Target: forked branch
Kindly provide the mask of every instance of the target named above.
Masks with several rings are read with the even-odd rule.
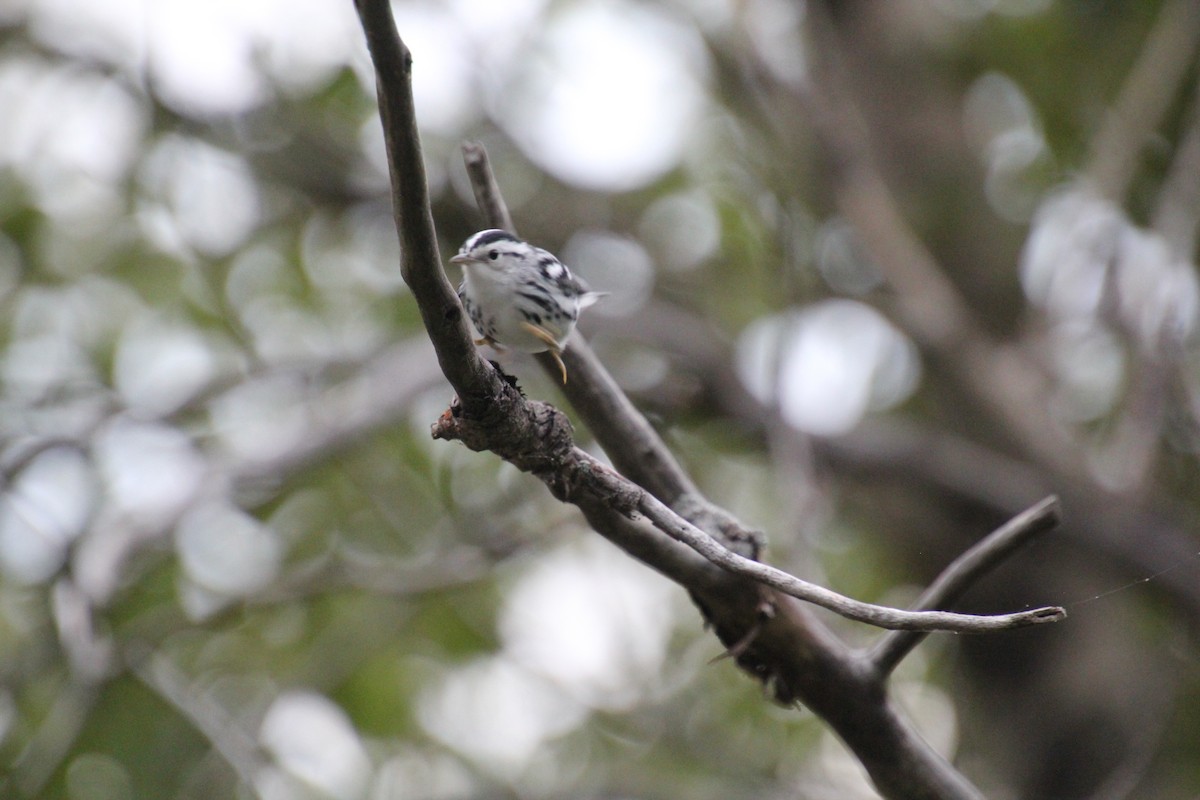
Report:
[[[1058,497],[1050,496],[1016,516],[954,560],[934,581],[917,600],[913,606],[914,610],[939,609],[944,608],[960,596],[983,575],[995,567],[1033,539],[1057,526],[1060,514]],[[892,632],[882,638],[871,654],[871,659],[881,675],[888,675],[913,648],[923,639],[925,634],[909,630]]]
[[[731,572],[751,578],[791,596],[820,606],[847,618],[894,631],[921,632],[941,631],[967,633],[980,633],[1024,627],[1064,619],[1067,613],[1060,607],[1045,607],[1010,614],[974,615],[932,610],[902,610],[855,600],[762,563],[739,556],[673,513],[659,501],[644,493],[637,508],[661,530],[683,542],[717,565]],[[971,549],[942,576],[948,576],[944,586],[941,578],[924,595],[917,609],[938,608],[944,595],[947,600],[962,590],[980,574],[1010,554],[1012,549],[989,547],[984,551]],[[1047,505],[1056,502],[1051,498],[1031,510],[1039,513],[1038,522],[1050,521],[1050,517],[1041,515]],[[1025,523],[1017,523],[1021,531],[1027,530]]]

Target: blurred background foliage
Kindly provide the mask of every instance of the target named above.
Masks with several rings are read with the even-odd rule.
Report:
[[[681,591],[588,532],[577,513],[495,458],[429,439],[429,425],[451,400],[399,273],[372,73],[350,0],[0,0],[0,793],[6,797],[121,798],[874,797],[859,767],[812,714],[774,707],[726,660]],[[1070,0],[863,0],[817,5],[788,0],[454,0],[393,5],[415,60],[415,90],[443,254],[480,226],[457,148],[465,138],[484,142],[523,235],[557,253],[609,297],[581,325],[603,359],[713,499],[769,533],[772,563],[860,598],[902,605],[968,543],[1049,491],[1063,496],[1066,526],[982,582],[962,607],[985,612],[1064,603],[1072,616],[1063,624],[991,637],[933,637],[902,666],[893,687],[928,739],[994,798],[1190,798],[1200,793],[1196,626],[1200,618],[1196,225],[1200,212],[1195,3]],[[532,396],[557,401],[555,385],[518,354],[498,356]],[[910,227],[937,273],[904,272]],[[899,210],[900,229],[874,230],[862,200]],[[831,619],[849,640],[867,645],[875,633]],[[958,301],[949,330],[928,324]],[[884,179],[855,195],[863,169]]]

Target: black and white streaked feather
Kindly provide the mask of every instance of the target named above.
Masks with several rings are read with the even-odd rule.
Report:
[[[530,353],[550,351],[556,358],[572,332],[581,310],[591,305],[602,294],[594,292],[551,253],[527,243],[504,230],[488,229],[470,236],[450,262],[463,266],[464,277],[458,293],[474,326],[486,342]]]

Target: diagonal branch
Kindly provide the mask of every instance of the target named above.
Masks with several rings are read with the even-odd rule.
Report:
[[[713,564],[730,573],[752,579],[792,597],[813,603],[851,619],[889,629],[920,631],[987,632],[1057,621],[1066,617],[1063,608],[1049,607],[1011,614],[980,616],[937,611],[906,611],[857,601],[800,579],[785,572],[734,553],[642,489],[573,444],[569,425],[557,410],[541,404],[530,404],[530,414],[513,419],[514,429],[498,431],[494,426],[480,425],[450,410],[441,416],[433,431],[434,438],[460,441],[474,451],[493,451],[519,468],[539,476],[559,499],[579,505],[584,501],[602,504],[630,520],[640,512],[659,530],[692,549]],[[957,576],[951,585],[963,586],[984,570],[977,568]],[[693,575],[688,575],[682,583],[692,589]],[[993,552],[984,562],[990,564],[1000,555]]]

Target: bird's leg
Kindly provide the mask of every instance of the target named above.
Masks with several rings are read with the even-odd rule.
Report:
[[[546,344],[548,351],[560,369],[563,384],[567,384],[567,373],[566,368],[560,356],[561,349],[555,337],[545,328],[527,321],[521,321],[520,324],[526,331]]]
[[[557,341],[550,331],[542,326],[523,320],[519,324],[529,333],[546,344],[549,349],[554,350],[560,349]]]

